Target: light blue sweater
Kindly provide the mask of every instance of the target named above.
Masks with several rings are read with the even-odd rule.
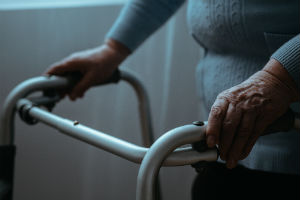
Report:
[[[270,57],[279,61],[286,69],[299,87],[300,71],[299,0],[222,0],[218,1],[210,0],[189,0],[188,5],[187,20],[190,33],[194,38],[206,51],[204,58],[200,60],[196,70],[197,90],[200,100],[207,109],[203,111],[207,115],[217,95],[224,90],[240,83],[264,66]],[[133,51],[175,13],[185,0],[131,0],[126,4],[117,20],[107,35],[108,38],[112,38],[124,44]],[[279,133],[259,138],[250,155],[240,163],[250,168],[276,172],[296,174],[300,173],[300,156],[299,148],[300,138],[298,133]]]

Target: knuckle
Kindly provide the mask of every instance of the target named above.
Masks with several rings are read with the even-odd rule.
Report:
[[[223,112],[221,107],[219,106],[213,106],[211,109],[211,113],[215,118],[220,119],[222,116]]]
[[[224,92],[222,92],[218,94],[216,99],[223,99],[224,97]]]
[[[227,101],[233,98],[233,96],[231,92],[229,91],[231,90],[225,90],[217,95],[217,99],[218,99],[222,100]]]
[[[226,95],[227,97],[227,95],[229,92],[229,90],[225,90],[221,92],[220,92],[217,97],[218,98],[224,98]]]
[[[233,122],[232,120],[224,120],[223,124],[224,128],[228,128],[232,127],[234,123]]]

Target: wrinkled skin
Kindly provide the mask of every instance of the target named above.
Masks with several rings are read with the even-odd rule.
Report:
[[[71,100],[75,100],[77,98],[82,98],[87,90],[91,87],[99,84],[106,81],[107,79],[111,77],[114,72],[130,53],[129,49],[117,42],[113,40],[107,40],[102,46],[74,53],[49,67],[45,74],[52,75],[65,75],[68,73],[76,72],[81,74],[82,76],[81,80],[74,87],[71,91],[67,91],[65,92]]]
[[[259,71],[242,83],[220,93],[212,106],[209,116],[206,134],[207,134],[207,144],[211,147],[218,144],[221,159],[226,161],[228,168],[234,168],[237,164],[238,160],[241,160],[247,157],[258,138],[268,126],[279,117],[286,112],[290,104],[294,101],[299,100],[299,94],[293,81],[287,73],[280,63],[275,60],[271,60],[263,70]]]

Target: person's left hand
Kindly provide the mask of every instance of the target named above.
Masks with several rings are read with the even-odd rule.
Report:
[[[213,105],[210,112],[206,131],[208,147],[212,147],[217,144],[220,151],[220,158],[226,161],[228,168],[234,168],[237,164],[238,160],[241,160],[247,157],[258,138],[268,126],[279,117],[286,112],[291,103],[299,98],[297,87],[288,73],[278,61],[271,59],[267,64],[263,70],[259,71],[242,83],[220,93]]]

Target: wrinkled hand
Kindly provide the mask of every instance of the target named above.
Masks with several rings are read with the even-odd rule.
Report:
[[[118,67],[123,60],[131,53],[126,47],[119,43],[115,41],[111,40],[107,40],[105,44],[99,47],[79,52],[74,53],[69,56],[58,62],[53,64],[46,72],[46,74],[53,75],[59,75],[63,76],[69,73],[76,72],[81,73],[82,77],[80,81],[73,87],[71,91],[66,91],[72,101],[79,97],[83,97],[84,93],[91,87],[98,84],[104,82],[111,77],[114,72]]]
[[[250,78],[238,85],[226,90],[219,94],[210,111],[206,133],[208,146],[212,147],[217,144],[220,151],[220,158],[226,161],[228,168],[234,168],[237,164],[238,160],[241,160],[247,157],[258,138],[268,126],[279,117],[286,112],[291,103],[299,98],[299,94],[294,83],[291,79],[288,74],[278,61],[271,59],[264,69],[254,74]]]

